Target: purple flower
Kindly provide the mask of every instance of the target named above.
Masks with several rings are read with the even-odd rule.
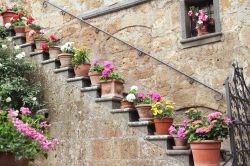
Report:
[[[111,72],[111,70],[110,69],[106,69],[102,71],[102,76],[107,77],[108,77]]]
[[[104,61],[104,65],[106,68],[110,68],[110,67],[112,64],[108,61]]]
[[[181,139],[185,139],[186,137],[185,132],[185,128],[184,127],[180,127],[177,133],[177,136]]]
[[[168,131],[169,131],[170,136],[171,135],[175,135],[176,133],[177,132],[175,127],[173,126],[171,126]]]
[[[145,94],[141,92],[137,94],[137,97],[140,99],[144,99],[145,98]]]
[[[152,99],[156,102],[159,102],[161,99],[161,95],[160,94],[155,92],[151,92],[150,94],[149,92],[149,95],[151,98]]]
[[[25,107],[21,107],[20,112],[25,115],[26,114],[31,114],[31,110],[30,112],[29,108]]]

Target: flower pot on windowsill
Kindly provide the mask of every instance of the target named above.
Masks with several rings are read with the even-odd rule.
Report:
[[[42,44],[46,44],[47,43],[47,39],[35,39],[35,43],[37,51],[38,50],[42,50]]]
[[[90,78],[91,82],[91,85],[94,86],[99,86],[100,84],[100,80],[101,72],[93,71],[94,72],[89,72],[89,74],[88,74]]]
[[[69,67],[71,63],[72,57],[73,59],[73,54],[69,53],[62,53],[58,55],[59,61],[60,59],[61,67],[60,65],[61,68],[65,67]]]
[[[121,101],[121,107],[124,108],[135,108],[135,106],[133,102],[123,101]]]
[[[220,154],[221,142],[223,141],[209,140],[205,140],[201,141],[194,141],[190,143],[193,156],[195,166],[202,166],[206,165],[213,166],[219,166],[220,160]]]
[[[153,116],[151,108],[152,105],[150,104],[138,104],[140,105],[136,105],[135,107],[137,110],[139,115],[140,121],[144,121],[147,120],[145,121],[149,120],[153,120]]]
[[[175,146],[173,146],[173,149],[178,150],[184,150],[189,148],[187,145],[187,140],[186,139],[182,139],[180,138],[176,135],[174,135],[173,138],[174,138]]]
[[[12,153],[0,153],[0,166],[28,166],[29,160],[15,160],[15,155]]]
[[[83,64],[75,65],[74,70],[75,74],[77,77],[82,76],[83,76],[87,77],[91,66],[89,63],[85,63]]]
[[[2,13],[3,21],[4,26],[6,23],[10,23],[12,21],[10,21],[12,17],[16,15],[12,10],[7,10],[7,11]]]
[[[112,79],[113,80],[102,81],[100,82],[101,86],[101,97],[104,98],[113,98],[111,97],[123,98],[124,84],[123,86],[124,82],[124,81]]]
[[[25,36],[25,26],[14,26],[14,30],[16,34],[16,36]]]
[[[53,47],[49,47],[49,55],[50,59],[54,59],[52,58],[58,59],[58,55],[61,54],[61,50],[60,47],[55,47],[57,46]]]
[[[158,135],[168,135],[169,133],[169,131],[168,131],[170,127],[173,123],[173,118],[154,118],[154,122],[157,136]]]

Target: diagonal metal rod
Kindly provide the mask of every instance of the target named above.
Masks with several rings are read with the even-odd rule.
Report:
[[[121,42],[134,49],[135,50],[137,50],[139,54],[147,55],[148,56],[166,66],[167,66],[177,72],[187,77],[191,80],[196,82],[211,90],[215,92],[221,96],[220,101],[223,97],[223,94],[217,90],[193,77],[190,76],[183,72],[179,70],[175,67],[165,62],[164,62],[148,53],[139,48],[138,48],[123,40],[119,38],[118,38],[110,33],[109,33],[98,27],[89,23],[85,20],[79,17],[78,17],[67,11],[66,10],[59,7],[46,0],[43,2],[43,6],[46,7],[47,7],[47,3],[48,4],[58,9],[62,12],[66,13],[71,16],[92,27],[105,34]]]

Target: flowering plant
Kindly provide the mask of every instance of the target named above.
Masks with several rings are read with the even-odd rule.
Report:
[[[0,37],[1,39],[5,39],[8,35],[7,28],[4,26],[0,26]]]
[[[231,121],[230,119],[220,112],[215,112],[211,113],[207,116],[201,116],[201,112],[193,109],[190,109],[185,113],[188,118],[187,122],[187,128],[185,133],[187,137],[189,142],[193,141],[202,140],[216,140],[220,139],[227,138],[228,132],[228,128]]]
[[[23,12],[24,12],[26,16],[26,14],[28,10],[25,5],[21,4],[18,5],[16,2],[6,3],[7,2],[4,2],[0,3],[0,12],[3,13],[9,10],[9,11],[13,11],[14,13]]]
[[[124,81],[124,79],[120,76],[119,75],[117,72],[114,72],[114,66],[108,61],[104,61],[104,70],[102,72],[102,77],[101,75],[100,79],[105,81],[114,79],[122,81]]]
[[[161,100],[162,101],[157,101],[157,102],[153,104],[151,109],[153,112],[154,117],[157,118],[172,118],[174,115],[174,104],[176,104],[171,101]],[[158,98],[157,100],[159,100]]]
[[[127,96],[125,96],[127,97],[123,99],[123,101],[134,102],[136,100],[136,96],[138,89],[138,87],[136,86],[132,86],[130,89],[130,90]]]
[[[89,55],[90,57],[89,49],[88,49],[84,47],[83,48],[77,49],[71,61],[72,65],[78,65],[90,62]]]
[[[49,136],[48,131],[48,123],[43,115],[31,115],[31,110],[27,107],[21,107],[18,111],[11,108],[5,107],[0,110],[0,136],[1,140],[0,145],[0,152],[4,152],[15,153],[17,160],[24,159],[28,159],[33,160],[36,154],[40,154],[46,157],[49,149],[53,148],[58,143],[58,139],[53,139]]]
[[[47,51],[49,51],[49,47],[48,44],[44,43],[42,43],[41,46],[42,50],[46,52]]]
[[[34,39],[37,40],[47,40],[45,34],[45,29],[41,29],[39,32],[41,33],[37,34],[35,32]]]
[[[137,93],[136,99],[135,101],[137,105],[142,104],[153,104],[153,103],[161,101],[161,96],[160,94],[155,92],[151,92],[146,95],[144,93],[140,92],[141,93]]]
[[[62,52],[67,53],[75,54],[74,53],[76,52],[76,48],[74,47],[73,46],[74,42],[68,42],[66,43],[62,46],[60,47]]]
[[[50,35],[48,43],[48,45],[51,49],[51,47],[55,47],[57,44],[58,40],[55,35]]]
[[[102,72],[104,70],[104,66],[102,66],[99,62],[99,60],[95,59],[93,62],[93,64],[90,69],[90,72],[96,72],[94,71],[98,72]]]
[[[169,129],[169,131],[168,129],[170,135],[176,137],[177,137],[183,140],[186,139],[186,135],[185,133],[186,129],[186,125],[182,125],[184,124],[180,125],[172,125]]]
[[[25,26],[25,22],[27,19],[24,15],[24,13],[23,12],[19,12],[11,18],[11,24],[14,26]]]
[[[26,23],[27,27],[31,28],[32,29],[38,30],[45,29],[43,28],[39,25],[35,24],[35,23],[37,20],[33,17],[30,15],[27,17]]]

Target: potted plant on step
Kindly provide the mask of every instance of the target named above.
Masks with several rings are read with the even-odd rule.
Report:
[[[4,25],[11,22],[10,19],[11,21],[11,17],[12,19],[14,15],[15,15],[17,14],[13,11],[13,7],[17,6],[16,5],[16,3],[11,3],[7,4],[3,2],[0,4],[0,11],[3,18],[3,23]]]
[[[92,67],[91,67],[88,75],[89,75],[91,81],[91,85],[94,86],[99,86],[100,84],[100,78],[102,74],[103,69],[104,71],[104,66],[100,65],[99,60],[95,59],[93,63]]]
[[[154,121],[156,132],[156,134],[161,135],[165,135],[169,134],[168,130],[173,123],[174,109],[174,103],[170,101],[163,100],[157,99],[160,100],[153,104],[151,110],[153,111]],[[151,98],[156,98],[153,96],[157,94],[152,93],[154,94],[150,94],[154,97]]]
[[[121,107],[124,108],[135,108],[134,102],[136,99],[136,95],[138,91],[138,87],[136,86],[132,86],[130,89],[129,93],[128,94],[121,102]]]
[[[115,97],[120,98],[122,99],[123,97],[124,83],[124,79],[116,72],[114,72],[114,66],[108,61],[104,61],[104,66],[105,68],[102,72],[102,76],[100,77],[101,81],[100,83],[101,85],[101,97],[104,98],[111,98]]]
[[[90,62],[89,56],[90,56],[89,50],[87,48],[83,47],[84,48],[77,49],[71,61],[71,63],[74,67],[74,70],[76,77],[84,76],[87,77],[90,69],[90,65],[91,66],[89,62]]]
[[[189,121],[187,125],[187,128],[185,133],[187,138],[190,143],[191,148],[195,165],[196,166],[202,166],[206,165],[213,166],[219,166],[220,160],[220,151],[222,139],[227,138],[229,125],[231,121],[229,118],[225,117],[225,115],[220,112],[217,112],[211,113],[207,116],[202,116],[200,111],[194,110],[195,109],[191,109],[186,112],[186,116],[188,117]]]
[[[169,129],[169,131],[168,129],[170,135],[174,138],[175,146],[173,146],[173,149],[178,150],[184,150],[190,148],[187,145],[187,141],[185,133],[186,129],[186,126],[187,124],[185,120],[182,125],[172,125]]]
[[[49,136],[48,131],[48,122],[44,121],[45,117],[42,115],[31,115],[31,110],[26,107],[22,107],[18,110],[15,111],[14,109],[6,107],[0,109],[0,136],[1,140],[0,147],[0,165],[15,165],[28,166],[29,160],[33,161],[36,155],[42,155],[45,157],[47,156],[48,150],[54,147],[54,145],[58,144],[58,139],[53,139]]]
[[[38,50],[42,50],[42,44],[46,44],[47,42],[47,41],[46,37],[44,33],[45,33],[45,29],[41,29],[39,34],[36,33],[34,36],[34,39],[37,51]]]
[[[12,20],[11,18],[11,22],[14,27],[14,29],[17,37],[18,36],[25,36],[25,24],[26,18],[23,13],[24,12],[17,12],[19,13],[15,15],[14,15]]]
[[[40,25],[36,25],[34,22],[36,21],[35,18],[34,19],[31,15],[27,17],[25,31],[26,37],[26,41],[34,42],[32,41],[34,41],[34,37],[36,34],[40,34],[40,30],[43,29]]]
[[[61,69],[63,67],[69,67],[74,54],[75,54],[76,50],[75,46],[74,48],[73,45],[75,43],[71,42],[68,42],[66,43],[62,46],[60,48],[62,52],[62,53],[58,55],[59,61],[60,59],[61,67],[60,65]]]
[[[48,44],[49,48],[49,55],[51,60],[53,58],[58,59],[58,56],[61,52],[61,50],[59,46],[57,46],[58,41],[59,41],[56,37],[55,35],[50,35]]]
[[[138,120],[143,121],[153,120],[153,115],[151,109],[153,103],[158,102],[162,99],[161,98],[160,94],[156,93],[150,93],[146,95],[144,93],[140,92],[141,93],[137,93],[136,100],[135,99],[136,106],[135,106],[138,112],[140,119]]]

